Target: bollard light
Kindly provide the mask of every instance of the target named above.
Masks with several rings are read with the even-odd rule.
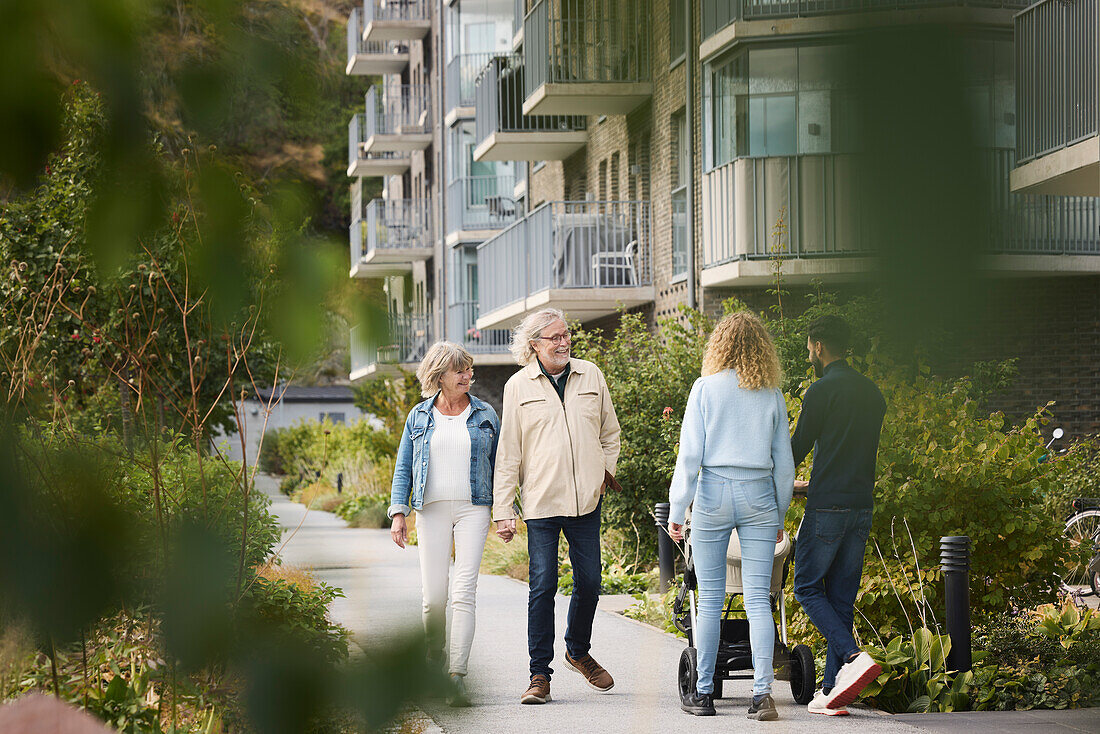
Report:
[[[670,511],[670,504],[666,502],[655,504],[655,521],[657,529],[657,536],[659,575],[659,589],[661,593],[666,592],[670,586],[675,575],[675,553],[674,542],[668,534],[667,529]]]
[[[951,642],[951,649],[946,662],[949,671],[963,672],[971,670],[972,662],[970,612],[969,598],[970,538],[966,536],[943,536],[941,540],[941,568],[944,574],[945,584],[946,625]]]

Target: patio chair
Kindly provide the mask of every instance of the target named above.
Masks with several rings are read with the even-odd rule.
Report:
[[[637,254],[638,246],[637,240],[631,240],[622,252],[599,252],[592,255],[593,282],[601,286],[632,286],[637,284],[635,265],[635,258]]]

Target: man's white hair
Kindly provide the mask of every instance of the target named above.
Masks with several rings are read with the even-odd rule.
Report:
[[[514,358],[519,365],[526,366],[535,357],[535,352],[531,342],[540,336],[543,330],[556,321],[566,322],[565,314],[561,310],[553,308],[546,308],[528,315],[513,329],[510,350]]]

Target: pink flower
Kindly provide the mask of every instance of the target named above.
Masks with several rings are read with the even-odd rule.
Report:
[[[80,339],[81,338],[79,333],[74,331],[71,336],[71,340],[75,341]]]
[[[673,408],[667,405],[663,410],[663,418],[667,420],[672,416]]]

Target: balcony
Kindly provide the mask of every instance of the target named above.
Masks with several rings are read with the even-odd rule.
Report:
[[[785,282],[804,284],[817,277],[836,282],[857,278],[871,270],[874,244],[869,241],[867,221],[859,205],[857,164],[852,156],[833,154],[738,159],[705,174],[702,183],[702,287],[760,286],[774,282],[773,258],[782,257]],[[1024,274],[1095,273],[1100,271],[1100,200],[1084,197],[1021,196],[1009,191],[1009,173],[1013,164],[1013,150],[989,150],[987,175],[993,208],[988,219],[992,226],[984,245],[991,255],[987,262],[988,270]]]
[[[533,311],[546,307],[562,308],[569,317],[583,322],[615,313],[620,307],[636,307],[654,300],[652,281],[650,208],[648,202],[608,202],[568,201],[546,203],[478,247],[479,297],[480,314],[476,322],[477,329],[509,328]]]
[[[380,177],[403,174],[410,168],[411,160],[408,153],[383,153],[366,151],[366,115],[358,112],[351,120],[348,127],[349,141],[349,156],[347,173],[348,177]]]
[[[1097,0],[1076,0],[1070,3],[1044,0],[1016,16],[1015,35],[1016,62],[1017,150],[1020,166],[1011,173],[1011,189],[1020,193],[1100,196],[1100,112],[1097,88],[1100,59]]]
[[[448,322],[449,340],[462,345],[474,356],[475,364],[487,366],[513,364],[514,360],[510,352],[511,332],[507,329],[477,329],[478,303],[474,301],[466,301],[453,304],[448,308]]]
[[[865,241],[856,188],[855,162],[853,156],[833,154],[736,159],[704,175],[701,188],[703,269],[700,283],[705,287],[769,284],[774,278],[772,259],[777,255],[790,261],[784,264],[783,275],[789,283],[805,283],[817,277],[847,280],[868,271],[870,244]],[[777,224],[782,218],[785,231],[777,231]]]
[[[395,41],[363,41],[362,15],[359,8],[355,8],[351,11],[347,28],[347,54],[346,75],[376,75],[401,73],[407,66],[409,61],[408,44]]]
[[[524,115],[549,115],[626,114],[650,98],[653,91],[650,64],[650,3],[646,0],[627,0],[609,5],[615,12],[604,17],[593,14],[588,0],[538,0],[524,18],[524,54],[526,61]]]
[[[738,41],[786,36],[854,31],[877,25],[959,23],[969,26],[1001,29],[1011,24],[1014,13],[1027,7],[1032,0],[702,0],[701,9],[702,42],[699,47],[699,59],[706,60],[722,52]]]
[[[452,126],[460,118],[469,118],[474,116],[475,92],[478,75],[485,66],[496,54],[495,52],[458,54],[447,65],[445,103],[446,110],[445,121],[448,126]]]
[[[434,240],[431,231],[431,202],[427,200],[397,200],[375,199],[362,209],[362,217],[356,217],[357,203],[353,201],[353,216],[349,236],[351,252],[351,277],[381,277],[409,272],[412,262],[426,260],[432,257]]]
[[[524,65],[522,56],[496,56],[482,70],[476,84],[476,146],[473,155],[475,161],[521,161],[564,160],[585,146],[587,138],[585,116],[576,115],[523,115],[524,85]]]
[[[363,41],[410,41],[423,39],[431,29],[430,8],[427,0],[363,0]]]
[[[520,213],[514,197],[515,181],[514,176],[464,176],[448,184],[447,193],[446,223],[447,245],[454,245],[461,241],[482,241],[516,221]]]
[[[351,370],[349,377],[353,380],[395,373],[400,369],[414,370],[424,356],[431,343],[430,317],[418,314],[390,314],[387,320],[387,329],[385,334],[370,334],[361,326],[352,326],[350,338]]]
[[[427,148],[432,142],[432,124],[429,85],[388,85],[383,93],[378,87],[370,87],[366,96],[365,134],[363,148],[366,153],[406,153]]]

